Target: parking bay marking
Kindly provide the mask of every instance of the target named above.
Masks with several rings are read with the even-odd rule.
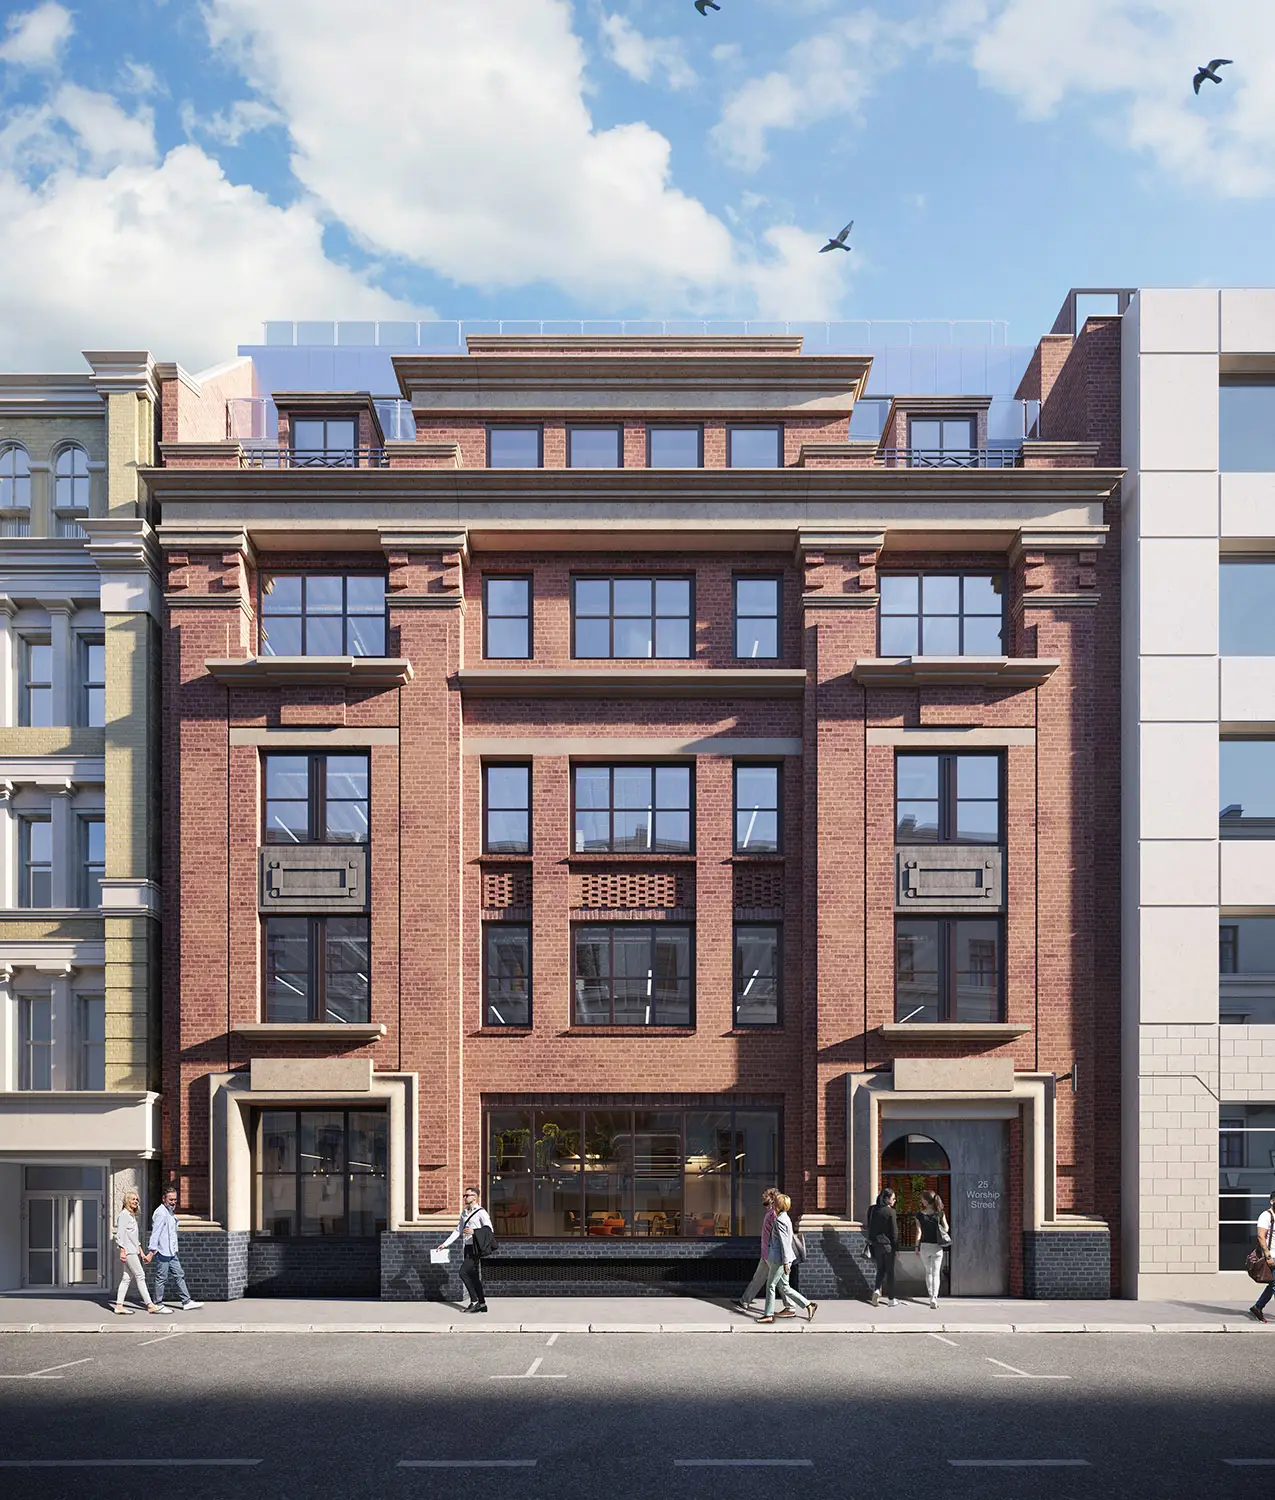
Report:
[[[993,1375],[993,1378],[1021,1378],[1035,1380],[1068,1380],[1072,1378],[1068,1375],[1049,1374],[1045,1375],[1035,1375],[1012,1366],[991,1357],[987,1357],[989,1362],[999,1366],[1003,1370],[1010,1373],[1002,1375]]]
[[[0,1375],[0,1379],[9,1380],[42,1379],[60,1379],[64,1377],[56,1372],[94,1361],[92,1357],[87,1357],[82,1359],[46,1368],[40,1371],[24,1374],[12,1375],[8,1374]]]
[[[1228,1466],[1239,1467],[1256,1467],[1275,1466],[1275,1459],[1269,1458],[1223,1459],[1223,1463]]]
[[[533,1459],[462,1459],[458,1460],[398,1460],[397,1468],[438,1468],[442,1469],[457,1468],[528,1468],[536,1466],[537,1461]]]
[[[528,1371],[519,1375],[493,1375],[488,1378],[495,1380],[506,1380],[540,1378],[556,1379],[569,1378],[564,1374],[558,1374],[547,1372],[543,1374],[538,1373],[544,1356],[534,1359]]]
[[[928,1336],[951,1347],[961,1347],[953,1341],[936,1333],[930,1332]]]
[[[793,1459],[777,1458],[700,1458],[696,1459],[674,1459],[675,1467],[813,1467],[813,1460],[806,1458]]]
[[[110,1459],[62,1459],[0,1460],[0,1468],[87,1468],[110,1467],[244,1467],[261,1465],[262,1459],[230,1458],[201,1459],[197,1458],[114,1458]]]
[[[1081,1459],[948,1459],[949,1466],[961,1468],[1007,1468],[1030,1467],[1047,1468],[1088,1467],[1089,1461]]]

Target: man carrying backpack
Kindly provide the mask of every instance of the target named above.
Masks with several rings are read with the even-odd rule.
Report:
[[[487,1313],[481,1266],[482,1256],[491,1253],[495,1243],[494,1230],[491,1219],[480,1203],[478,1189],[472,1186],[466,1188],[463,1196],[464,1206],[456,1229],[440,1244],[439,1249],[447,1248],[459,1237],[462,1241],[462,1260],[460,1275],[470,1299],[465,1311],[469,1313]]]
[[[1257,1225],[1257,1237],[1261,1252],[1265,1259],[1266,1265],[1275,1271],[1275,1236],[1272,1232],[1275,1227],[1275,1191],[1271,1191],[1268,1209],[1260,1214]],[[1268,1322],[1264,1310],[1275,1294],[1275,1280],[1268,1280],[1255,1304],[1248,1309],[1250,1315],[1260,1322]]]

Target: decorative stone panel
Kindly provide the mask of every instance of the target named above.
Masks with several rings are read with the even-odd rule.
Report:
[[[617,870],[585,870],[572,874],[571,907],[577,910],[688,910],[695,906],[695,880],[691,870],[626,868]]]
[[[909,845],[896,847],[896,912],[912,912],[930,909],[942,913],[962,912],[995,913],[1003,909],[1003,851],[983,846],[935,845]]]
[[[288,913],[357,915],[368,910],[367,847],[354,844],[315,844],[311,845],[270,845],[259,848],[260,883],[259,910],[266,914]]]
[[[532,871],[529,866],[516,865],[508,867],[485,867],[482,873],[482,907],[484,911],[503,911],[513,908],[530,908],[532,901]]]

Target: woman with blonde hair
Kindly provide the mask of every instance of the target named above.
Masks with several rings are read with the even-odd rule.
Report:
[[[117,1315],[132,1315],[133,1310],[124,1304],[131,1277],[148,1312],[156,1315],[165,1310],[152,1300],[147,1285],[143,1268],[143,1261],[149,1262],[154,1256],[141,1251],[137,1216],[140,1212],[140,1195],[131,1189],[124,1194],[122,1207],[115,1224],[115,1239],[119,1249],[119,1258],[124,1267],[113,1309]]]
[[[772,1201],[775,1212],[766,1252],[768,1267],[765,1289],[765,1310],[758,1323],[771,1323],[775,1322],[774,1305],[777,1291],[785,1305],[785,1312],[780,1316],[795,1316],[796,1309],[804,1309],[808,1321],[813,1321],[818,1304],[805,1298],[789,1284],[789,1272],[796,1255],[796,1238],[789,1214],[791,1199],[783,1192],[776,1192]]]

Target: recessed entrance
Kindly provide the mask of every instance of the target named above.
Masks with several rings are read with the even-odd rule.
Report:
[[[928,1135],[909,1134],[895,1137],[882,1152],[881,1185],[895,1191],[900,1245],[910,1251],[916,1237],[917,1214],[921,1206],[921,1194],[926,1191],[937,1192],[947,1207],[950,1222],[950,1188],[951,1174],[949,1158],[943,1148]],[[944,1256],[941,1284],[950,1292],[952,1255]],[[911,1268],[909,1263],[899,1263],[899,1271]]]
[[[100,1286],[102,1280],[104,1223],[103,1169],[91,1167],[40,1165],[25,1167],[22,1211],[23,1229],[23,1284],[28,1287],[53,1289]]]

